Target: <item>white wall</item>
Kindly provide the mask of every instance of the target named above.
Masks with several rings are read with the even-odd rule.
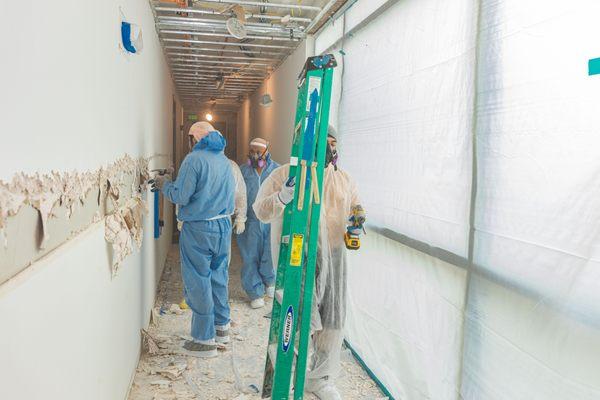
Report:
[[[50,2],[0,2],[0,51],[4,56],[0,68],[0,129],[2,140],[0,147],[0,179],[9,180],[16,171],[93,170],[124,155],[150,157],[171,152],[172,130],[172,93],[170,79],[157,38],[149,3],[144,0],[110,0],[83,2],[58,0]],[[117,277],[111,280],[109,249],[104,239],[104,223],[95,224],[0,287],[0,399],[88,399],[117,400],[125,398],[137,361],[140,348],[139,329],[147,324],[156,286],[171,237],[164,233],[158,242],[152,238],[151,214],[145,218],[143,248],[127,258]],[[145,49],[139,56],[126,57],[120,50],[120,5],[129,21],[142,25]],[[168,165],[170,157],[154,157],[151,167]],[[169,232],[172,222],[167,218],[165,232]]]
[[[246,99],[240,107],[238,111],[237,132],[236,142],[237,154],[237,159],[238,163],[244,162],[247,154],[251,128],[250,113],[251,103],[251,99]]]
[[[238,131],[237,154],[240,161],[245,160],[248,149],[248,144],[251,139],[257,137],[263,137],[271,143],[271,152],[275,160],[280,163],[286,163],[289,158],[296,106],[297,94],[297,78],[306,60],[312,53],[312,43],[309,39],[301,43],[298,47],[274,73],[244,103],[240,109],[238,116]],[[261,96],[267,92],[271,95],[273,102],[270,107],[263,107],[259,104]]]
[[[126,153],[135,156],[146,156],[162,152],[170,146],[171,139],[169,122],[171,113],[170,80],[156,36],[152,15],[148,2],[144,0],[111,0],[80,2],[59,0],[50,2],[1,2],[0,7],[0,32],[5,39],[0,42],[0,51],[4,58],[0,66],[0,102],[2,113],[0,121],[4,149],[10,146],[10,153],[0,157],[0,178],[10,178],[14,172],[59,169],[93,169]],[[119,49],[120,35],[120,20],[119,5],[131,22],[142,24],[145,48],[139,56],[125,57]]]

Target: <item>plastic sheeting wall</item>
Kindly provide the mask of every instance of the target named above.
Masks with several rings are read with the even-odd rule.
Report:
[[[516,1],[484,1],[481,7],[477,107],[477,158],[478,162],[474,261],[479,272],[471,279],[467,310],[463,391],[466,398],[479,399],[600,399],[600,172],[600,78],[587,76],[587,60],[600,54],[599,34],[600,3],[592,0],[563,1],[520,0]],[[490,275],[497,278],[495,284],[484,277]]]
[[[600,270],[599,266],[600,178],[600,78],[587,75],[587,59],[600,57],[600,3],[592,0],[407,0],[398,2],[344,42],[343,84],[338,120],[342,165],[357,179],[372,228],[361,250],[350,258],[348,339],[395,397],[403,399],[470,399],[475,400],[600,399]]]

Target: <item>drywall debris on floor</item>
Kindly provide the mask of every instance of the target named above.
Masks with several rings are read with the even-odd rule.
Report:
[[[123,260],[131,251],[132,241],[138,248],[142,245],[143,215],[148,211],[143,198],[147,189],[147,182],[150,176],[149,162],[153,157],[135,159],[126,155],[111,163],[94,171],[74,171],[28,174],[16,173],[9,182],[0,181],[0,257],[5,259],[0,265],[5,267],[4,272],[0,274],[0,283],[9,278],[88,227],[93,223],[105,218],[105,237],[113,246],[113,272],[116,273]],[[33,208],[39,214],[39,223],[30,217],[31,212],[25,209],[27,217],[19,217],[24,207]],[[15,247],[20,246],[22,241],[16,241],[16,235],[27,240],[27,246],[20,248],[17,258]],[[128,232],[129,240],[124,232]]]
[[[271,301],[264,309],[254,310],[250,308],[240,282],[241,261],[236,246],[233,242],[229,286],[232,323],[230,332],[232,341],[219,349],[218,357],[210,359],[201,359],[189,356],[183,352],[182,345],[189,336],[191,310],[182,310],[178,305],[181,300],[183,291],[181,280],[178,248],[174,245],[170,250],[159,288],[153,319],[155,323],[148,328],[148,333],[158,348],[156,353],[145,352],[141,357],[128,400],[164,399],[231,400],[257,400],[261,398],[260,391],[266,353],[266,345],[270,320],[263,317],[270,311]],[[343,355],[341,375],[336,381],[343,398],[349,400],[372,400],[385,398],[381,392],[348,352]],[[305,400],[317,400],[312,394],[306,394]]]
[[[159,352],[159,348],[157,344],[156,343],[156,339],[155,339],[144,329],[141,330],[142,337],[142,341],[143,349],[152,355],[156,354]]]

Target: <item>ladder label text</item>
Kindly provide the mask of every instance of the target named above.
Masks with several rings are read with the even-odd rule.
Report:
[[[293,307],[290,305],[288,308],[284,324],[284,328],[282,342],[282,348],[284,352],[287,352],[290,346],[293,327],[293,322],[294,318]]]
[[[303,241],[303,234],[293,234],[292,245],[291,244],[290,266],[301,266],[302,257]]]

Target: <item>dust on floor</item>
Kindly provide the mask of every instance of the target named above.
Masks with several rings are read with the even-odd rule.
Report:
[[[241,259],[234,243],[230,268],[230,298],[232,325],[232,341],[220,349],[218,358],[200,359],[183,354],[181,346],[188,337],[192,311],[180,309],[178,305],[182,298],[182,287],[178,246],[172,246],[168,255],[153,315],[153,321],[147,331],[146,348],[140,360],[128,399],[133,400],[248,400],[261,399],[259,394],[266,355],[266,345],[270,320],[264,316],[271,311],[271,300],[267,301],[265,308],[256,310],[250,308],[240,282]],[[341,371],[336,383],[343,399],[372,400],[386,399],[374,383],[356,362],[348,350],[343,350]],[[310,393],[303,398],[311,400],[318,399]]]

